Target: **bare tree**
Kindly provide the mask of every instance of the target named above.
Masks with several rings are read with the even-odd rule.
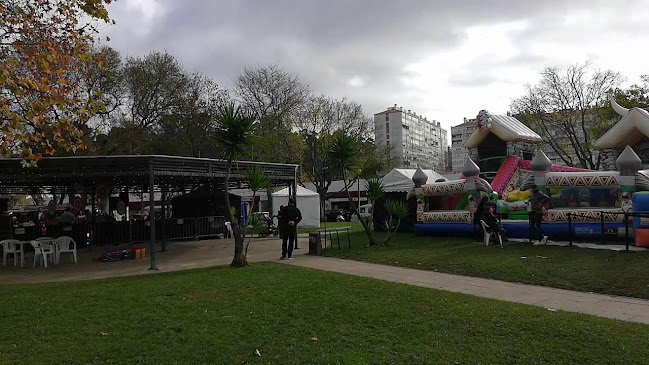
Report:
[[[290,74],[277,65],[264,65],[266,66],[246,67],[237,77],[234,84],[234,90],[244,107],[255,112],[262,123],[260,127],[266,130],[266,125],[273,128],[290,128],[292,115],[302,103],[306,100],[310,93],[310,89],[308,85],[300,80],[299,76]]]
[[[176,112],[181,102],[179,90],[183,90],[189,81],[188,76],[174,56],[167,53],[151,52],[143,58],[127,58],[124,69],[125,86],[128,92],[130,104],[128,120],[139,127],[147,129],[158,127],[162,117]]]
[[[306,148],[302,164],[302,180],[313,183],[320,197],[322,218],[324,217],[325,201],[328,190],[333,180],[341,178],[335,170],[328,168],[331,164],[328,153],[334,134],[341,133],[354,139],[359,147],[365,146],[361,143],[371,132],[372,120],[364,114],[360,104],[346,99],[333,99],[323,95],[311,96],[299,109],[295,119],[295,125],[301,132],[306,144]],[[367,157],[367,153],[362,155]]]
[[[97,48],[93,49],[92,53],[98,59],[102,61],[98,64],[81,64],[75,74],[73,80],[81,88],[88,99],[93,97],[102,103],[102,108],[98,111],[96,115],[88,124],[93,127],[108,128],[108,122],[118,113],[126,98],[126,91],[124,87],[123,76],[123,67],[120,53],[116,50],[107,46],[102,46]]]
[[[234,84],[234,92],[238,97],[243,107],[254,112],[260,122],[256,129],[257,137],[263,141],[252,148],[251,157],[257,161],[288,163],[300,163],[304,151],[304,144],[300,136],[292,132],[294,115],[310,94],[310,87],[297,76],[289,73],[277,65],[264,65],[255,67],[246,67],[237,77]],[[271,190],[267,190],[268,201],[272,203],[268,210],[273,212]]]
[[[172,114],[163,116],[161,123],[162,130],[160,134],[166,145],[174,144],[169,141],[179,142],[179,154],[195,157],[221,157],[211,151],[215,149],[212,143],[212,139],[208,132],[214,128],[214,111],[221,105],[225,105],[229,98],[226,90],[220,89],[213,80],[196,73],[188,76],[185,89],[176,90],[179,94],[179,108]]]
[[[511,102],[511,111],[518,116],[531,128],[541,135],[545,144],[553,150],[567,166],[578,166],[589,169],[597,169],[599,165],[599,156],[591,150],[594,142],[593,132],[602,121],[598,116],[596,108],[605,97],[608,91],[615,88],[624,80],[619,73],[609,70],[594,69],[589,61],[584,63],[568,66],[565,71],[552,67],[544,69],[541,73],[541,81],[536,85],[526,85],[526,94]]]

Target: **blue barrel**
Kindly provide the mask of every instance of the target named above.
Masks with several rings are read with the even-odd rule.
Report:
[[[649,192],[644,191],[642,192],[637,192],[632,195],[632,207],[634,213],[648,213],[648,218],[640,217],[633,217],[634,225],[634,229],[649,229]]]

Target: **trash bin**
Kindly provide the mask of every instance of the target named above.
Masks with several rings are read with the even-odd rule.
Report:
[[[321,255],[322,253],[321,234],[318,232],[312,232],[310,233],[309,234],[309,250],[308,254],[311,255]]]

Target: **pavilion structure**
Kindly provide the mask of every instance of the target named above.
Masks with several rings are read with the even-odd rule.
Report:
[[[161,193],[163,202],[167,193],[174,192],[186,192],[200,187],[224,191],[227,161],[214,159],[157,155],[123,155],[121,156],[97,156],[45,157],[39,160],[37,167],[24,167],[20,158],[0,159],[0,195],[21,194],[86,194],[91,197],[93,216],[96,211],[95,207],[96,197],[108,195],[112,192],[127,193],[136,190],[149,193],[150,229],[150,252],[151,270],[157,269],[155,244],[156,240],[155,197],[156,193]],[[289,187],[290,196],[295,198],[298,165],[239,161],[233,165],[229,188],[246,188],[246,174],[256,167],[262,168],[274,187]],[[165,231],[163,228],[161,239],[163,250],[165,250]],[[165,225],[164,213],[160,222]]]

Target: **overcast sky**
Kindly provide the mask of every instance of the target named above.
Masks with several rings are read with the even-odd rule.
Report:
[[[497,115],[507,112],[511,99],[521,96],[525,83],[535,83],[539,78],[539,71],[547,66],[560,66],[590,60],[600,68],[609,68],[624,74],[630,82],[638,82],[640,74],[649,74],[649,0],[549,0],[539,1],[517,0],[401,0],[138,0],[119,0],[108,6],[110,14],[117,24],[103,29],[101,34],[111,37],[109,44],[126,56],[141,56],[153,50],[166,51],[176,56],[186,69],[210,76],[221,86],[228,87],[244,66],[275,63],[306,81],[314,91],[338,98],[345,97],[361,102],[367,114],[378,113],[394,103],[438,121],[448,128],[476,115],[483,108]]]

